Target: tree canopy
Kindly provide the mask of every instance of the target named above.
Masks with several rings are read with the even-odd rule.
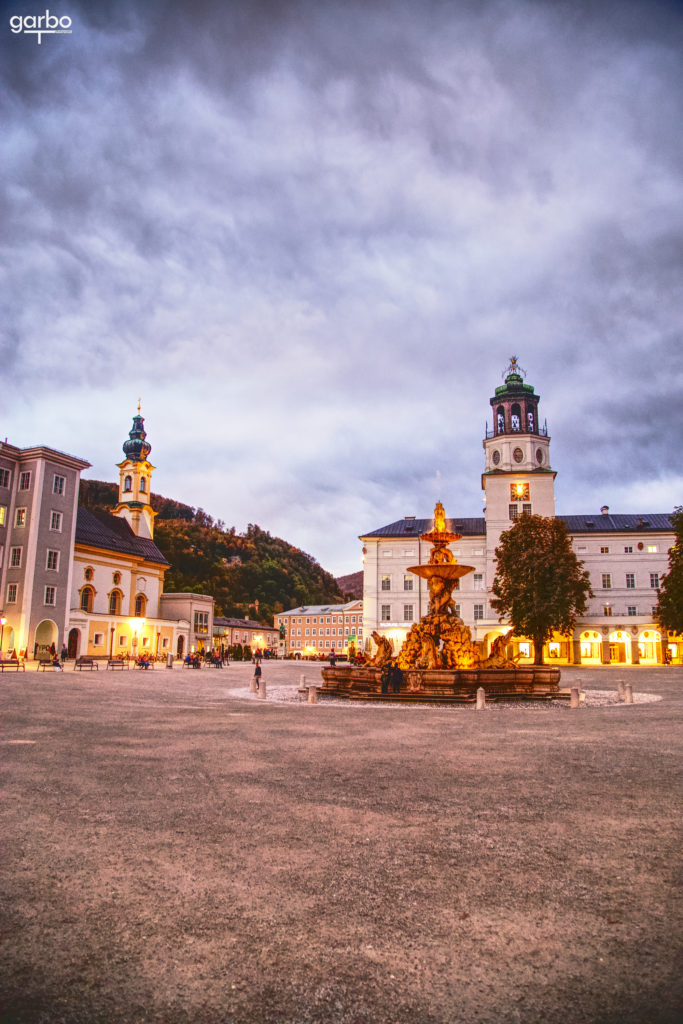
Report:
[[[674,545],[669,552],[669,566],[668,571],[660,581],[660,591],[656,614],[661,627],[663,631],[669,631],[679,634],[683,633],[683,507],[678,506],[674,511],[671,518],[676,536]]]
[[[265,622],[271,621],[274,614],[304,604],[340,604],[344,599],[332,575],[324,570],[313,557],[251,523],[244,534],[237,533],[234,527],[227,528],[221,520],[216,521],[203,510],[152,493],[150,501],[157,514],[154,541],[172,566],[166,573],[164,588],[167,592],[201,592],[215,597],[217,615],[248,617]],[[110,511],[118,502],[118,486],[100,481],[82,480],[81,485],[80,504],[90,508]]]
[[[494,594],[491,605],[501,619],[507,619],[517,635],[529,637],[534,642],[535,664],[543,664],[543,646],[555,633],[568,634],[573,630],[577,616],[585,613],[588,597],[592,596],[589,575],[574,553],[565,523],[559,519],[534,515],[522,515],[509,530],[503,533],[496,551],[497,569],[492,589]]]

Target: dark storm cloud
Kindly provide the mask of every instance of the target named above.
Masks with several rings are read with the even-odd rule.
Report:
[[[651,495],[669,507],[680,498],[680,326],[683,211],[680,60],[683,13],[675,3],[479,2],[283,2],[70,4],[74,33],[42,40],[3,34],[4,188],[2,195],[5,410],[17,443],[45,441],[92,458],[95,475],[107,476],[140,392],[158,465],[155,487],[240,525],[255,520],[307,548],[332,567],[354,569],[356,534],[411,511],[422,515],[437,496],[467,515],[481,510],[481,440],[491,395],[510,354],[517,352],[550,422],[561,512],[603,502],[635,510]],[[94,425],[86,452],[77,442],[84,415]],[[9,13],[35,13],[32,4],[8,4]]]

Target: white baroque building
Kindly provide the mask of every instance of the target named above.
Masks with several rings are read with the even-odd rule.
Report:
[[[589,572],[594,593],[585,616],[578,621],[573,636],[555,636],[545,651],[546,659],[561,664],[660,664],[667,660],[683,664],[683,636],[662,634],[654,616],[660,580],[668,569],[668,553],[675,540],[670,514],[612,514],[606,505],[597,513],[561,515],[569,530],[575,552]],[[485,494],[485,515],[480,518],[451,518],[446,527],[462,537],[450,547],[458,562],[473,566],[475,571],[461,580],[453,595],[457,611],[487,655],[495,638],[508,630],[491,609],[491,587],[496,573],[495,552],[501,534],[524,512],[555,517],[554,472],[551,466],[548,427],[540,424],[537,396],[513,358],[502,386],[492,396],[493,426],[484,437],[485,465],[481,483]],[[426,582],[408,571],[410,566],[428,562],[431,545],[421,542],[420,535],[432,528],[433,519],[410,516],[362,535],[364,568],[363,633],[367,650],[373,650],[372,631],[388,636],[398,651],[412,623],[427,613],[429,598]],[[512,648],[522,664],[533,662],[533,643],[526,637],[515,637]]]

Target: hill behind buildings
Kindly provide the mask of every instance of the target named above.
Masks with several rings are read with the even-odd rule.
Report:
[[[215,520],[201,508],[196,508],[153,493],[149,501],[156,513],[154,541],[172,566],[166,573],[164,588],[166,592],[202,592],[214,597],[218,615],[258,618],[262,622],[272,621],[273,614],[301,605],[341,603],[345,598],[332,575],[324,570],[313,557],[252,523],[242,535],[219,519]],[[116,484],[94,480],[81,480],[80,505],[95,510],[110,511],[118,502],[118,488]]]

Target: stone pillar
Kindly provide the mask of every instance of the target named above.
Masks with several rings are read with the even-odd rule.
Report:
[[[603,665],[608,665],[611,661],[609,636],[602,637],[601,646],[601,661]]]
[[[257,693],[258,691],[257,681],[256,676],[252,676],[250,686],[250,693]]]
[[[266,699],[266,686],[265,679],[262,675],[259,680],[258,699]]]
[[[631,661],[633,665],[640,665],[640,654],[638,641],[638,637],[632,637],[630,643],[631,641]]]
[[[486,696],[485,691],[483,687],[479,687],[476,692],[476,710],[480,710],[485,708],[486,702]]]
[[[624,681],[621,679],[617,681],[617,695],[619,701],[624,701],[625,697],[625,690]]]
[[[580,705],[580,691],[578,687],[572,687],[570,691],[570,708],[574,709],[578,709]]]
[[[582,663],[581,654],[581,645],[580,638],[573,635],[571,643],[571,660],[572,664],[580,665]]]
[[[625,704],[633,704],[633,697],[632,684],[628,682],[625,687]]]
[[[318,690],[317,686],[312,686],[308,685],[308,703],[312,704],[317,703],[317,696]]]

